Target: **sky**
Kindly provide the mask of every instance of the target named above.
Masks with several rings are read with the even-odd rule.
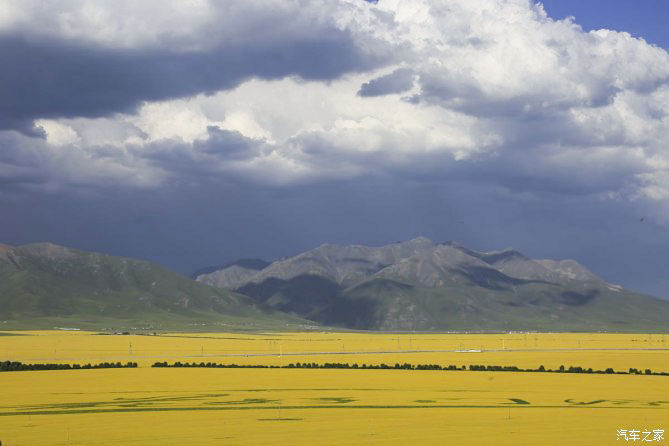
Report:
[[[81,249],[152,260],[183,273],[245,257],[281,258],[327,243],[379,245],[423,235],[437,242],[454,240],[479,251],[514,247],[533,258],[576,259],[611,282],[669,299],[669,25],[669,7],[664,0],[545,0],[542,4],[527,0],[378,0],[276,0],[232,2],[166,0],[64,1],[0,0],[0,243],[13,244],[48,241]]]

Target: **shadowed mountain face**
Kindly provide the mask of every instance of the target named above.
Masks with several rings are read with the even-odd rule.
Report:
[[[134,326],[161,328],[191,328],[195,325],[252,326],[257,323],[267,326],[276,326],[291,320],[296,320],[267,307],[244,295],[199,283],[149,262],[80,251],[47,243],[40,243],[15,247],[0,245],[0,321],[4,321],[0,327],[37,328],[51,328],[56,324],[91,327],[128,326],[131,320]]]
[[[664,331],[669,313],[669,302],[639,295],[607,283],[574,260],[533,260],[514,250],[476,252],[453,242],[436,244],[422,237],[410,241],[378,247],[325,245],[289,258],[279,260],[258,271],[233,266],[198,276],[197,280],[212,285],[236,290],[270,306],[326,324],[359,329],[412,330],[576,330]]]

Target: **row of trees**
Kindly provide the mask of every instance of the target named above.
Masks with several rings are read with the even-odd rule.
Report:
[[[168,362],[157,362],[152,365],[152,367],[157,368],[169,367],[184,368],[194,367],[195,368],[280,368],[280,366],[270,365],[246,365],[228,364],[224,364],[208,362],[207,363],[203,362],[198,363],[194,362],[190,363],[187,362],[183,363],[178,361],[172,364],[168,364]]]
[[[177,362],[170,364],[166,362],[156,362],[151,366],[157,368],[172,367],[181,368],[179,367],[212,368],[308,368],[331,369],[398,369],[421,370],[466,370],[465,365],[460,368],[453,366],[443,367],[437,364],[413,365],[408,363],[391,365],[384,364],[374,365],[361,364],[360,366],[356,363],[351,364],[347,363],[326,363],[322,364],[314,363],[292,363],[284,366],[272,365],[250,365],[226,364],[207,362],[198,362],[187,363]]]
[[[135,368],[139,365],[135,362],[128,362],[124,364],[120,362],[105,362],[97,364],[54,364],[47,363],[45,364],[27,364],[15,361],[4,361],[0,363],[0,372],[13,371],[25,371],[48,370],[66,370],[89,369],[118,368]]]
[[[524,372],[536,372],[559,373],[578,373],[611,374],[627,374],[627,372],[616,372],[613,368],[608,368],[605,370],[593,370],[592,368],[574,367],[565,368],[562,364],[557,370],[547,369],[542,365],[535,369],[528,368],[526,369],[519,368],[515,366],[494,366],[474,365],[470,365],[468,370],[477,371],[501,371]]]
[[[415,365],[407,363],[390,365],[384,364],[370,364],[328,363],[319,364],[314,362],[310,363],[291,363],[283,366],[273,365],[252,365],[224,364],[208,362],[192,363],[176,362],[170,365],[167,361],[154,363],[151,367],[173,367],[218,368],[292,368],[327,369],[390,369],[417,370],[448,370],[452,371],[461,370],[499,372],[531,372],[564,373],[607,374],[640,374],[669,376],[668,372],[653,372],[647,368],[643,374],[639,369],[630,368],[628,372],[622,371],[616,372],[612,367],[604,370],[594,370],[590,368],[561,366],[557,369],[547,369],[542,365],[535,369],[529,368],[521,368],[514,366],[472,365],[459,367],[455,365],[443,366],[436,364],[421,364]]]
[[[389,365],[385,364],[371,364],[327,363],[319,364],[314,362],[310,363],[292,363],[283,366],[273,365],[251,365],[225,364],[209,362],[192,363],[184,362],[177,362],[170,364],[166,362],[156,362],[151,366],[156,368],[165,367],[226,368],[298,368],[321,369],[392,369],[415,370],[461,370],[499,372],[532,372],[565,373],[608,374],[617,374],[654,375],[669,376],[668,372],[654,372],[650,369],[640,370],[632,367],[627,371],[615,371],[612,367],[604,370],[594,370],[590,368],[561,366],[555,370],[547,369],[542,365],[535,369],[528,368],[524,369],[514,366],[473,365],[459,367],[454,365],[444,366],[436,364],[422,364],[414,365],[409,363]],[[135,362],[122,363],[118,362],[105,362],[97,364],[39,364],[27,364],[15,361],[0,362],[0,372],[9,371],[54,370],[96,369],[111,368],[135,368],[139,365]]]

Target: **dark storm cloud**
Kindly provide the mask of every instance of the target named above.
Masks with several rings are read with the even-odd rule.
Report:
[[[17,135],[9,133],[0,133],[0,181],[2,184],[0,191],[0,195],[4,195],[25,186],[30,186],[43,185],[47,180],[49,175],[44,168],[48,161],[49,156],[40,150],[34,150],[30,147],[26,147],[23,143],[22,138]]]
[[[530,199],[521,199],[489,185],[467,180],[429,181],[400,180],[395,176],[376,175],[355,180],[326,182],[306,187],[270,187],[218,177],[209,177],[195,187],[187,184],[167,184],[160,190],[142,191],[110,187],[99,197],[76,198],[69,194],[36,192],[30,195],[31,206],[18,206],[19,199],[0,195],[0,207],[14,211],[4,214],[0,234],[2,242],[14,244],[45,240],[85,249],[150,259],[186,273],[203,266],[224,263],[244,257],[258,257],[270,260],[298,253],[326,242],[343,244],[356,243],[378,245],[423,235],[438,241],[455,240],[475,249],[492,250],[511,246],[535,258],[576,258],[609,280],[643,291],[661,293],[664,279],[664,263],[659,261],[669,248],[667,228],[639,224],[638,209],[634,203],[612,203],[586,197],[576,197],[572,200],[555,200],[548,194]]]
[[[361,85],[358,95],[365,97],[378,96],[396,93],[400,93],[411,89],[413,85],[413,71],[410,69],[398,69],[389,74],[373,79]]]
[[[0,129],[14,129],[33,135],[38,131],[32,128],[32,120],[38,118],[79,117],[100,117],[116,112],[132,113],[141,102],[168,99],[232,88],[250,77],[275,79],[293,75],[309,80],[326,80],[335,78],[347,72],[370,69],[387,61],[389,54],[383,47],[373,54],[357,46],[349,32],[331,27],[323,27],[311,33],[275,34],[268,32],[267,40],[218,45],[210,49],[198,51],[178,51],[167,48],[111,49],[70,42],[5,36],[0,37],[0,58],[4,66],[0,73]]]
[[[599,196],[616,195],[629,198],[643,186],[642,176],[653,172],[655,168],[648,164],[645,157],[627,147],[624,133],[610,133],[605,136],[585,133],[563,113],[554,113],[549,116],[532,116],[525,119],[506,119],[495,123],[506,140],[489,151],[483,150],[458,160],[451,151],[438,151],[412,152],[390,156],[386,151],[354,151],[343,153],[333,146],[328,136],[318,132],[306,132],[291,140],[301,148],[301,160],[315,166],[339,168],[342,172],[356,168],[365,172],[377,172],[408,180],[423,182],[463,181],[484,184],[490,187],[499,187],[515,193],[539,197],[549,196],[567,199],[579,196]]]
[[[217,127],[209,126],[208,131],[208,138],[196,141],[191,145],[179,140],[165,140],[153,143],[143,147],[136,147],[132,150],[132,154],[135,159],[144,163],[147,169],[158,169],[170,176],[170,182],[180,183],[184,182],[202,185],[220,177],[224,181],[243,176],[228,167],[236,162],[249,160],[261,155],[262,150],[268,147],[263,141],[248,138],[235,131],[222,130]]]
[[[414,181],[427,183],[455,181],[480,184],[492,188],[500,188],[519,195],[539,200],[548,197],[559,200],[567,200],[582,196],[601,197],[612,195],[631,196],[643,183],[638,175],[649,172],[649,168],[637,160],[626,160],[623,155],[614,162],[601,163],[596,160],[585,160],[583,154],[574,154],[573,159],[560,166],[545,159],[546,154],[503,152],[496,155],[485,155],[464,160],[455,160],[450,154],[434,155],[412,155],[411,165],[401,165],[389,163],[381,157],[367,159],[369,163],[374,163],[388,174]]]
[[[550,85],[548,82],[539,89],[523,91],[510,95],[503,94],[497,95],[484,91],[477,83],[468,78],[449,77],[447,71],[436,74],[430,70],[420,73],[419,82],[421,89],[420,93],[409,98],[415,103],[422,102],[435,104],[475,116],[490,118],[512,117],[521,119],[525,117],[549,117],[578,106],[599,107],[611,104],[615,97],[621,90],[613,85],[616,79],[602,80],[602,84],[590,85],[587,97],[570,96],[571,92],[560,92],[557,86]],[[651,83],[655,85],[658,81],[652,79]],[[647,89],[654,89],[648,85]]]
[[[247,159],[257,152],[255,149],[262,144],[261,142],[244,136],[240,133],[236,131],[223,130],[214,126],[209,126],[207,130],[209,136],[207,140],[196,141],[194,144],[194,149],[207,154],[223,156],[227,159]]]

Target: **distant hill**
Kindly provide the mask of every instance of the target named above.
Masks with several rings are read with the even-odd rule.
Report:
[[[303,327],[307,322],[281,313],[243,295],[197,282],[150,262],[81,251],[48,243],[39,243],[20,246],[0,245],[0,329],[69,327],[88,328],[112,328],[185,329],[268,328]]]
[[[513,249],[485,252],[471,250],[454,242],[436,243],[420,237],[409,241],[378,247],[355,245],[343,246],[326,244],[295,256],[276,261],[260,270],[235,265],[198,276],[196,280],[215,286],[235,290],[269,306],[329,325],[360,329],[404,330],[534,330],[583,331],[668,331],[669,302],[638,294],[608,283],[574,260],[534,260]]]

